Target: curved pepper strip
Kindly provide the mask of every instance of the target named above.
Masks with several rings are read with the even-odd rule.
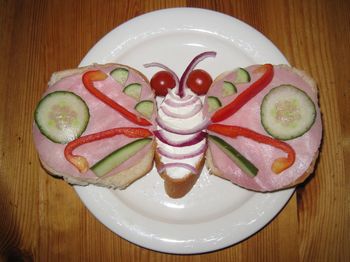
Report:
[[[213,123],[222,121],[226,119],[235,113],[250,100],[254,97],[266,87],[271,81],[273,77],[274,73],[273,66],[270,64],[265,64],[261,67],[264,71],[262,76],[249,87],[240,94],[231,102],[224,107],[216,111],[211,118],[211,122]]]
[[[100,70],[96,70],[94,71],[87,71],[87,72],[83,74],[82,79],[84,85],[87,90],[96,97],[103,102],[109,106],[114,109],[122,115],[127,119],[136,124],[143,126],[148,126],[152,125],[149,121],[134,114],[104,94],[100,91],[93,85],[93,81],[100,81],[104,80],[109,76]]]
[[[68,143],[64,151],[65,158],[78,169],[81,173],[87,172],[89,168],[88,162],[85,157],[73,154],[73,150],[80,146],[84,144],[103,139],[112,137],[116,135],[124,135],[131,138],[141,138],[148,137],[153,135],[149,130],[142,128],[114,128],[108,130],[80,137]]]
[[[282,150],[287,153],[287,158],[283,157],[275,159],[272,165],[271,170],[276,174],[278,174],[285,170],[294,164],[296,155],[294,149],[288,144],[282,141],[260,134],[247,128],[237,126],[233,126],[218,124],[210,124],[207,129],[216,133],[233,138],[235,138],[238,136],[243,136],[247,138],[251,139],[257,142],[269,145]]]

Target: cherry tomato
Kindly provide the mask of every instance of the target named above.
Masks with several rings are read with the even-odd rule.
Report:
[[[201,69],[198,69],[194,70],[190,73],[186,83],[189,88],[195,93],[199,95],[205,95],[207,92],[213,81],[212,80],[211,76],[205,71]]]
[[[168,92],[168,89],[170,89],[174,88],[176,84],[174,79],[172,75],[169,72],[165,71],[159,71],[153,76],[150,82],[152,88],[157,96],[166,96]]]

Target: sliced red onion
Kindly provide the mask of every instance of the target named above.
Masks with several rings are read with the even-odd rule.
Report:
[[[190,153],[182,154],[178,154],[170,153],[163,149],[161,147],[157,148],[157,152],[161,155],[168,158],[177,160],[181,160],[183,159],[195,157],[200,155],[204,153],[207,148],[207,144],[205,143],[198,149]]]
[[[170,73],[173,77],[175,81],[175,85],[178,89],[179,83],[179,79],[175,72],[165,65],[157,62],[154,62],[145,64],[144,65],[145,68],[153,67],[157,67],[161,68]]]
[[[178,92],[178,96],[183,97],[184,95],[184,91],[188,76],[193,70],[197,64],[203,60],[208,57],[214,57],[216,56],[216,52],[210,51],[206,51],[208,52],[204,52],[196,56],[190,63],[182,75],[179,83]]]
[[[167,131],[173,133],[183,135],[187,135],[196,133],[203,130],[204,129],[209,125],[210,121],[208,118],[204,119],[201,123],[194,127],[189,129],[183,130],[185,129],[178,129],[170,127],[160,118],[158,116],[156,119],[158,126]]]
[[[188,164],[182,163],[166,163],[168,164],[163,164],[158,171],[160,173],[164,172],[167,168],[178,167],[184,168],[188,170],[192,173],[194,174],[198,174],[196,173],[198,172],[196,168]]]
[[[177,101],[184,102],[192,98],[194,96],[192,95],[186,95],[186,96],[181,98],[171,92],[168,93],[170,97]]]
[[[206,138],[206,132],[201,132],[194,136],[189,138],[184,141],[179,142],[177,141],[171,141],[170,139],[166,138],[162,131],[160,130],[155,130],[157,131],[153,131],[154,135],[162,142],[165,144],[175,147],[179,147],[190,146],[196,144],[200,142],[204,139]]]
[[[193,109],[185,114],[181,114],[175,113],[171,111],[164,106],[160,106],[160,108],[164,113],[166,115],[170,117],[182,119],[186,119],[191,117],[197,114],[197,113],[201,111],[202,107],[202,105],[200,104],[196,104]]]
[[[169,99],[165,99],[164,102],[166,104],[173,107],[178,108],[183,106],[192,105],[192,104],[197,102],[199,99],[199,97],[197,96],[193,96],[193,98],[189,100],[187,100],[183,102],[174,102],[173,100]]]

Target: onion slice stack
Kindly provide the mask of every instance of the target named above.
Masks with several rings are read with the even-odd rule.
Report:
[[[168,158],[173,159],[182,160],[188,158],[192,158],[198,156],[202,154],[206,151],[207,147],[207,144],[205,143],[198,149],[189,153],[177,154],[169,152],[159,147],[157,148],[157,152],[161,155]]]
[[[170,146],[177,147],[191,146],[196,144],[202,141],[202,140],[206,138],[207,134],[206,132],[202,131],[198,133],[194,136],[189,138],[190,139],[184,139],[186,140],[180,142],[171,140],[165,137],[165,136],[162,131],[163,130],[157,130],[153,132],[156,137],[162,142]]]
[[[193,98],[191,97],[190,99],[182,100],[182,102],[176,102],[173,100],[169,99],[169,98],[164,100],[164,103],[172,107],[176,107],[174,108],[181,106],[185,106],[190,105],[194,103],[199,102],[197,101],[201,99],[197,96],[193,96]],[[171,93],[173,92],[168,92]]]
[[[210,123],[210,120],[207,118],[204,119],[201,123],[194,127],[189,129],[183,130],[185,129],[180,129],[171,127],[164,122],[160,117],[157,117],[156,120],[158,126],[167,131],[175,134],[182,135],[190,135],[201,131],[207,127]]]
[[[199,170],[194,167],[204,154],[207,148],[206,137],[207,137],[206,128],[210,123],[210,119],[206,117],[203,112],[203,105],[201,100],[198,96],[188,89],[186,82],[189,75],[194,69],[198,63],[207,58],[216,56],[216,52],[209,51],[199,54],[191,61],[182,75],[180,80],[174,71],[168,67],[160,63],[155,62],[143,65],[146,67],[158,67],[170,73],[174,78],[176,85],[174,89],[169,90],[167,95],[159,106],[160,112],[156,118],[156,122],[159,130],[153,132],[159,142],[157,152],[161,157],[162,164],[158,168],[158,172],[161,173],[165,171],[169,168],[182,168],[187,170],[194,174],[198,174]],[[189,163],[188,159],[194,159],[192,166],[192,160]],[[172,124],[172,118],[174,121],[178,124]],[[163,143],[168,146],[162,146]],[[184,124],[182,125],[182,119]]]

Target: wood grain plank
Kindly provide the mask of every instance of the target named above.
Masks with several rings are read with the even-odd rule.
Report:
[[[348,44],[350,40],[350,6],[348,1],[272,1],[218,1],[195,0],[105,1],[91,0],[81,1],[56,0],[50,1],[10,1],[2,0],[0,12],[0,135],[0,208],[3,221],[0,225],[0,260],[71,261],[265,261],[350,261],[350,250],[347,246],[350,240],[350,197],[347,192],[350,187],[350,125],[349,112],[350,84]],[[298,191],[279,215],[256,235],[234,246],[206,254],[186,256],[159,253],[134,245],[114,234],[94,218],[79,200],[72,187],[47,175],[40,166],[31,138],[32,113],[36,103],[40,97],[52,72],[77,66],[84,55],[105,34],[128,19],[153,10],[184,5],[215,10],[234,16],[255,27],[273,41],[294,65],[308,72],[318,81],[325,133],[322,150],[316,173]]]
[[[182,7],[186,7],[186,0],[174,0],[164,1],[158,0],[156,1],[144,1],[143,12],[145,13],[161,9],[171,8]]]
[[[6,248],[1,253],[10,260],[23,259],[31,259],[35,252],[35,248],[33,244],[37,242],[37,234],[34,233],[38,229],[35,205],[37,202],[37,179],[35,171],[39,169],[31,164],[38,160],[30,154],[34,149],[31,142],[32,109],[35,103],[33,88],[40,80],[39,74],[33,74],[36,63],[39,59],[38,55],[40,46],[36,46],[36,38],[40,37],[34,27],[28,25],[36,25],[37,19],[33,11],[33,6],[19,3],[14,3],[13,20],[13,26],[10,33],[7,37],[11,41],[2,58],[7,64],[6,76],[1,79],[6,83],[1,87],[6,89],[6,93],[2,100],[4,104],[6,113],[3,119],[2,126],[4,129],[1,135],[1,140],[3,161],[1,165],[1,201],[4,205],[1,210],[6,212],[5,228],[0,230],[7,236]],[[6,10],[11,13],[11,9]],[[27,27],[27,31],[22,29]]]
[[[333,9],[326,5],[326,1],[303,1],[301,2],[291,2],[289,7],[293,15],[290,16],[292,29],[291,34],[292,38],[294,59],[297,66],[309,72],[318,82],[320,94],[320,103],[323,114],[324,126],[324,138],[322,150],[318,167],[314,176],[304,187],[299,189],[298,196],[300,201],[298,202],[300,227],[300,247],[299,251],[302,261],[314,260],[319,261],[342,261],[346,255],[338,251],[342,249],[344,235],[342,227],[334,225],[345,225],[346,214],[343,200],[349,187],[345,182],[344,159],[341,144],[340,110],[337,98],[336,76],[331,63],[332,59],[332,50],[328,40],[332,38],[332,32],[335,25],[329,24],[327,17],[334,16],[327,12]]]

